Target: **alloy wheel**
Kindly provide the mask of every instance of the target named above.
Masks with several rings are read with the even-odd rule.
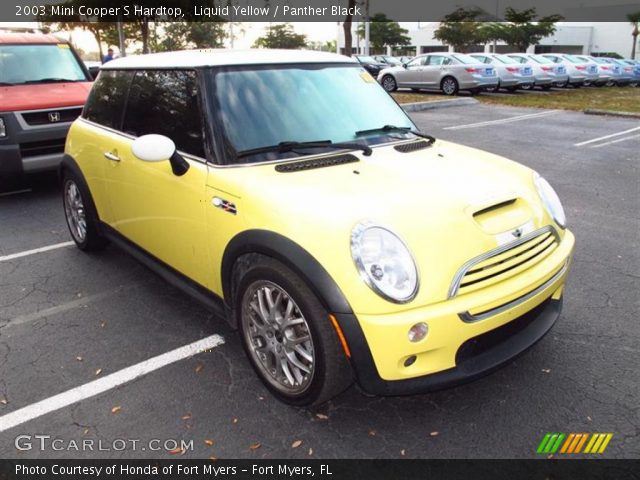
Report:
[[[442,87],[443,92],[447,95],[452,95],[455,93],[457,86],[455,80],[454,80],[450,78],[444,80]]]
[[[255,362],[263,377],[280,392],[289,395],[296,395],[305,392],[312,381],[315,368],[315,352],[308,323],[296,303],[283,288],[270,281],[260,280],[249,285],[242,298],[242,312],[241,317],[244,339]]]
[[[391,92],[395,91],[396,87],[396,83],[392,76],[386,76],[385,78],[384,76],[382,83],[383,87],[387,92]]]
[[[79,243],[85,242],[87,231],[86,212],[81,194],[75,182],[69,179],[65,182],[64,191],[64,206],[66,219],[73,237]]]

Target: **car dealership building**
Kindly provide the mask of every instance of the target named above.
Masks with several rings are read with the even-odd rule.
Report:
[[[626,58],[631,58],[633,25],[623,22],[559,22],[556,26],[556,31],[552,36],[542,39],[538,45],[532,45],[529,49],[529,53],[545,53],[558,52],[578,54],[588,54],[617,53]],[[387,47],[386,54],[407,55],[415,55],[437,51],[452,50],[434,37],[434,32],[439,26],[439,22],[400,23],[404,28],[408,29],[411,40],[410,46],[397,49]],[[364,53],[364,41],[354,35],[353,53]],[[492,42],[485,45],[477,45],[472,50],[477,52],[492,51],[493,47]],[[497,42],[496,51],[500,53],[510,52],[514,49],[503,43]],[[344,35],[340,24],[338,39],[341,52],[344,52]],[[636,48],[636,57],[640,59],[640,48]],[[354,22],[354,33],[358,27]]]

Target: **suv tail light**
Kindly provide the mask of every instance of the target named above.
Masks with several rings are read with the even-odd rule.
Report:
[[[604,65],[603,64],[600,68],[603,70],[610,70],[611,68],[611,67]]]
[[[547,66],[543,66],[540,68],[544,71],[552,71],[553,69],[553,67]]]
[[[516,73],[521,71],[521,68],[519,67],[506,67],[506,70],[512,73]]]
[[[582,71],[586,70],[586,66],[578,65],[575,68],[578,70]]]
[[[480,69],[478,68],[470,67],[466,67],[465,70],[469,73],[479,73],[480,71]]]

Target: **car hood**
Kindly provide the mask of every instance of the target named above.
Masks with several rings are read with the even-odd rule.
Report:
[[[289,173],[278,172],[272,164],[233,170],[243,170],[240,174],[230,176],[238,182],[234,189],[237,195],[238,215],[242,215],[244,204],[251,226],[262,224],[262,228],[275,231],[295,241],[317,258],[333,276],[344,282],[360,281],[353,267],[349,245],[351,231],[356,224],[365,221],[383,225],[401,237],[412,252],[422,276],[432,270],[449,278],[468,260],[498,246],[505,233],[526,224],[531,230],[551,223],[537,195],[530,170],[520,165],[489,153],[439,140],[434,146],[409,153],[400,153],[391,146],[376,147],[371,157],[359,156],[359,162]],[[433,283],[433,288],[422,288],[415,300],[417,306],[444,300],[447,294],[444,282],[430,278],[421,282]],[[392,308],[390,302],[381,302],[376,311]],[[360,313],[371,305],[358,305]],[[254,204],[261,205],[256,211],[251,209]]]
[[[84,105],[87,96],[92,86],[92,82],[71,82],[67,83],[53,83],[9,86],[4,86],[0,87],[0,111],[5,112],[13,111],[32,110],[55,108]]]

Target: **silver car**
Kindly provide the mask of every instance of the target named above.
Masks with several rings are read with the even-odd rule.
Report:
[[[522,65],[516,60],[505,55],[490,53],[478,53],[469,55],[485,64],[490,64],[494,66],[499,77],[499,85],[495,87],[494,92],[500,88],[504,88],[512,92],[520,88],[532,87],[535,80],[533,74],[532,67],[527,64]]]
[[[634,79],[635,74],[634,67],[628,64],[623,60],[618,59],[614,58],[609,58],[619,69],[613,71],[619,75],[615,79],[617,85],[626,85],[631,83]]]
[[[544,90],[548,90],[554,86],[559,87],[566,85],[569,78],[566,72],[566,68],[561,64],[556,64],[552,61],[542,56],[525,53],[514,53],[506,55],[523,64],[528,64],[532,68],[535,81],[533,85],[539,87]]]
[[[498,85],[499,79],[493,66],[485,65],[468,55],[457,53],[447,53],[443,52],[422,55],[414,58],[404,66],[387,68],[381,71],[378,76],[378,80],[387,92],[392,92],[399,88],[410,88],[414,90],[427,89],[436,89],[441,90],[447,95],[454,95],[460,90],[468,90],[474,93],[490,88],[494,88]]]
[[[599,78],[597,85],[602,86],[600,85],[613,86],[619,82],[622,83],[628,83],[628,81],[624,82],[621,81],[622,72],[622,68],[614,63],[611,58],[603,57],[588,57],[598,64]]]
[[[599,76],[597,64],[594,62],[587,62],[574,55],[558,53],[546,53],[540,55],[551,60],[555,63],[558,63],[564,65],[569,76],[569,86],[578,87],[592,83],[599,83]]]

